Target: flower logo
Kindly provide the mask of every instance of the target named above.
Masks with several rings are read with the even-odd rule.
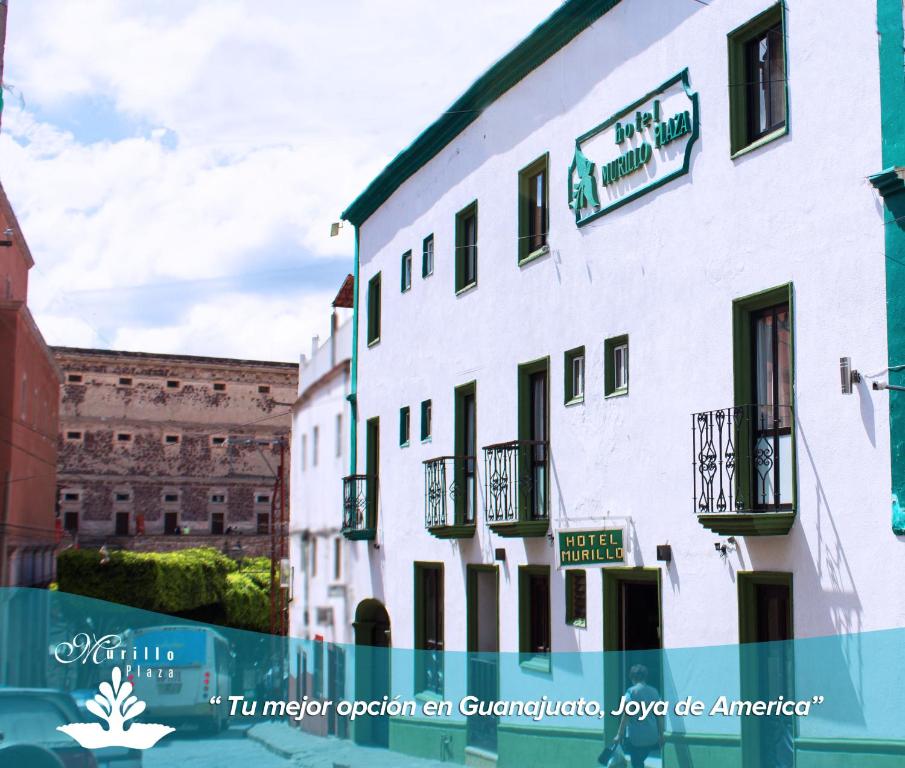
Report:
[[[60,726],[56,729],[65,733],[87,749],[94,749],[106,747],[123,747],[142,750],[152,747],[162,738],[176,729],[162,724],[133,723],[127,728],[123,728],[126,722],[135,718],[145,710],[145,703],[132,694],[133,686],[129,681],[123,681],[121,670],[117,667],[112,670],[111,683],[100,682],[98,695],[86,703],[87,710],[107,724],[107,729],[97,723],[77,723]]]

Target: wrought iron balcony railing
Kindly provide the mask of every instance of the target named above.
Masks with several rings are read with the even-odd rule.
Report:
[[[791,406],[751,404],[692,414],[694,498],[695,511],[699,515],[737,513],[793,512],[793,436],[794,420]]]
[[[376,528],[377,490],[378,480],[376,476],[362,475],[352,475],[343,478],[343,512],[342,533],[346,538],[355,539],[373,539]]]
[[[516,440],[484,447],[485,478],[486,488],[485,511],[487,523],[492,526],[530,523],[541,524],[531,527],[532,532],[523,531],[520,535],[542,535],[548,523],[548,477],[549,445],[547,441]]]
[[[435,535],[443,537],[472,536],[474,531],[476,494],[476,461],[474,456],[444,456],[424,461],[425,485],[425,528]]]

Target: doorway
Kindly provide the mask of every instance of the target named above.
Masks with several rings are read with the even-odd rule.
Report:
[[[749,572],[738,574],[741,692],[742,699],[770,701],[782,696],[788,700],[794,698],[792,575],[788,573]],[[742,755],[744,768],[759,768],[763,766],[790,768],[794,765],[794,721],[792,717],[778,715],[766,717],[748,717],[742,719]]]
[[[499,697],[499,576],[496,566],[469,565],[467,571],[467,589],[468,693],[482,701],[496,701]],[[493,753],[497,752],[498,717],[474,715],[469,717],[467,723],[467,745]]]
[[[381,701],[384,696],[390,696],[390,663],[391,631],[389,616],[383,604],[375,599],[365,599],[358,605],[353,626],[355,634],[355,698],[360,701]],[[385,748],[389,746],[389,725],[388,716],[361,716],[355,720],[355,742]]]

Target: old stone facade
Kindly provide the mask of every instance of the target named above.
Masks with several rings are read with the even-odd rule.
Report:
[[[63,528],[76,535],[81,546],[105,544],[139,550],[169,550],[193,546],[213,546],[233,554],[264,554],[270,551],[270,524],[276,477],[282,460],[288,476],[290,417],[287,405],[295,400],[298,376],[297,364],[56,347],[53,351],[64,374],[59,435],[59,505]]]

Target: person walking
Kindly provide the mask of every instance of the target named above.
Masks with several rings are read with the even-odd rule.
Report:
[[[644,768],[646,758],[656,749],[662,747],[664,740],[664,734],[662,718],[652,714],[642,720],[637,716],[633,716],[623,713],[614,743],[622,745],[623,751],[629,755],[632,768]],[[661,700],[659,693],[654,687],[647,684],[648,670],[644,665],[638,664],[631,667],[629,671],[629,678],[632,684],[625,693],[625,700],[647,704]]]

